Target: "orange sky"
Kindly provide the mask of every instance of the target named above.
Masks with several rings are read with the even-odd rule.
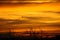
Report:
[[[27,5],[23,5],[23,6],[21,6],[16,4],[16,5],[10,5],[10,6],[6,5],[0,7],[1,10],[0,10],[0,18],[3,18],[3,19],[18,19],[18,20],[28,20],[27,22],[30,20],[30,22],[32,22],[33,23],[34,22],[34,23],[40,23],[40,22],[43,22],[43,23],[56,23],[56,22],[60,22],[60,14],[58,12],[60,12],[60,3],[48,3],[49,4],[45,3],[45,4],[27,4]],[[50,27],[49,28],[43,28],[43,31],[45,29],[45,30],[53,30],[57,28],[51,28],[51,29],[49,29]],[[40,17],[43,17],[40,19]],[[35,18],[35,19],[32,19],[32,18]],[[31,17],[30,19],[29,17]],[[16,6],[17,5],[17,6]],[[57,29],[58,29],[58,28]],[[16,31],[17,31],[17,30]]]
[[[58,22],[60,21],[59,17],[60,18],[60,15],[58,13],[55,13],[55,12],[60,12],[59,10],[60,10],[60,6],[59,5],[60,5],[60,3],[48,3],[48,4],[40,4],[39,6],[38,4],[35,5],[36,4],[24,5],[24,6],[20,6],[18,5],[16,6],[16,5],[12,6],[10,5],[10,6],[7,5],[7,6],[2,6],[0,7],[1,10],[0,11],[1,14],[0,14],[0,18],[5,18],[5,19],[21,19],[21,20],[26,20],[27,18],[22,18],[23,15],[24,17],[50,17],[51,18],[51,20],[48,20],[48,18],[47,19],[39,20],[38,21],[47,22],[48,23],[48,22],[55,22],[58,21]],[[52,11],[52,12],[47,12],[47,11]],[[53,19],[58,19],[58,20],[53,20]],[[33,21],[37,21],[32,19]],[[46,12],[45,11],[46,11]]]

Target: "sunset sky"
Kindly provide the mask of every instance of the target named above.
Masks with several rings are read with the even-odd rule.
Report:
[[[53,22],[51,23],[56,22],[60,22],[60,7],[59,9],[60,6],[59,5],[60,3],[51,3],[49,4],[34,5],[32,4],[20,6],[19,5],[15,6],[16,5],[12,6],[1,6],[0,8],[1,10],[0,11],[1,15],[0,13],[0,18],[9,19],[14,19],[25,20],[29,20],[33,22],[44,22],[49,23]],[[58,4],[58,5],[57,6],[57,4]]]
[[[3,22],[0,21],[0,25],[2,25],[2,27],[0,27],[0,28],[3,28],[4,29],[4,28],[20,28],[21,29],[21,26],[22,28],[25,28],[29,26],[38,28],[40,26],[40,27],[42,30],[46,30],[47,32],[49,29],[50,31],[53,30],[54,31],[54,30],[60,30],[60,27],[54,27],[54,26],[52,26],[50,27],[50,26],[47,26],[48,23],[50,25],[50,24],[54,24],[55,25],[54,23],[56,23],[56,24],[60,24],[60,3],[26,4],[24,6],[22,3],[20,6],[19,4],[11,4],[9,5],[9,4],[2,4],[2,5],[0,5],[0,19],[4,19],[4,20],[21,20],[16,22],[16,21],[10,21],[8,23],[12,23],[12,24],[7,24],[7,23]],[[41,26],[36,24],[42,24],[42,23],[45,23],[45,25],[46,27],[44,27],[44,24]],[[16,24],[13,24],[13,23],[16,23]],[[19,30],[19,29],[16,30],[16,31]],[[20,22],[20,24],[18,24]],[[31,26],[31,24],[33,25]],[[22,22],[22,24],[21,23]],[[24,30],[25,30],[25,29]],[[21,31],[21,30],[20,31]]]

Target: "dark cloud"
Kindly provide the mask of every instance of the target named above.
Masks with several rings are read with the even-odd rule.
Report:
[[[11,19],[0,19],[0,30],[4,30],[4,29],[7,30],[8,29],[9,30],[9,29],[23,29],[23,28],[29,28],[29,27],[32,27],[32,28],[37,28],[37,27],[46,27],[47,26],[47,27],[60,27],[60,23],[58,22],[57,23],[51,23],[51,24],[50,23],[42,23],[42,22],[38,24],[37,22],[36,24],[32,24],[33,22],[29,22],[29,20],[11,20]],[[20,25],[20,24],[23,24],[23,25]],[[13,25],[16,25],[16,26],[13,26]],[[24,25],[25,23],[26,25]],[[29,24],[28,26],[27,24]],[[17,24],[19,24],[17,25]],[[34,18],[34,17],[33,17]],[[2,20],[3,20],[3,21]],[[2,21],[2,22],[1,22]],[[32,24],[32,25],[31,24]]]
[[[31,23],[27,20],[17,20],[15,21],[6,23],[9,24],[24,24]]]
[[[57,22],[53,23],[46,23],[45,25],[49,27],[60,27],[60,22]]]
[[[18,19],[15,19],[13,20],[13,19],[0,19],[0,29],[17,28],[17,27],[20,28],[20,27],[23,27],[24,25],[20,25],[20,24],[29,24],[33,22],[28,21],[28,20],[18,20]],[[15,25],[17,25],[15,26]],[[25,26],[26,26],[26,25]]]
[[[51,0],[51,1],[50,0],[0,0],[0,3],[41,3],[41,2],[30,2],[30,1],[43,1],[45,3],[46,1],[50,1],[50,2],[60,2],[60,0]],[[12,2],[12,1],[15,1],[15,2]],[[29,2],[26,2],[26,1],[29,1]],[[18,1],[18,2],[17,2]],[[25,1],[25,2],[24,2]]]
[[[36,19],[41,19],[43,17],[23,17],[29,19],[33,19],[38,20]]]
[[[12,19],[0,19],[0,25],[1,23],[5,25],[8,24],[27,24],[32,23],[28,20],[24,20]]]
[[[60,12],[56,12],[54,13],[60,14]]]
[[[55,13],[60,14],[60,11],[43,11],[41,12],[50,13]]]
[[[33,20],[37,20],[48,19],[53,19],[49,17],[29,17],[27,16],[25,17],[25,16],[21,18],[28,18],[26,19]]]

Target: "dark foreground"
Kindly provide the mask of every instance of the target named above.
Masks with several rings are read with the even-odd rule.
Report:
[[[60,40],[60,35],[55,35],[55,37],[47,37],[49,36],[44,37],[40,36],[35,36],[38,34],[31,36],[33,35],[27,36],[21,36],[15,35],[11,35],[11,33],[7,33],[7,34],[2,33],[1,35],[0,33],[0,40]]]
[[[37,38],[36,36],[32,37],[27,37],[21,36],[23,37],[17,36],[19,37],[10,36],[12,37],[0,37],[0,40],[60,40],[60,36],[57,36],[53,38]]]

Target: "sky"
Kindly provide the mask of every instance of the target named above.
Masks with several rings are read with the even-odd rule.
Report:
[[[0,5],[0,10],[1,8],[0,13],[0,19],[3,19],[3,21],[0,20],[0,25],[3,27],[0,27],[0,29],[3,28],[3,29],[10,28],[20,28],[20,29],[23,28],[28,28],[26,27],[30,28],[27,26],[35,27],[39,28],[40,26],[42,30],[47,30],[45,31],[50,30],[59,30],[60,29],[58,24],[57,26],[59,27],[49,26],[47,28],[47,24],[50,24],[48,25],[52,24],[56,25],[53,23],[60,24],[60,3],[45,3],[43,4],[31,4],[21,5],[17,4],[19,5],[15,4],[11,4],[7,5],[9,4]],[[14,20],[12,21],[4,21],[6,20]],[[41,24],[42,26],[38,25]],[[44,25],[42,25],[42,24],[43,24]],[[17,31],[17,30],[16,29],[16,31]],[[19,29],[18,29],[18,30],[19,30]]]
[[[0,9],[1,9],[0,12],[1,13],[3,14],[0,14],[0,18],[9,19],[14,19],[23,20],[27,20],[33,22],[42,22],[49,23],[60,22],[60,7],[59,9],[60,6],[59,5],[60,3],[51,3],[49,4],[34,5],[35,4],[30,5],[32,4],[20,6],[19,5],[15,6],[16,5],[12,6],[1,6]],[[57,6],[57,4],[58,4],[58,5]]]

